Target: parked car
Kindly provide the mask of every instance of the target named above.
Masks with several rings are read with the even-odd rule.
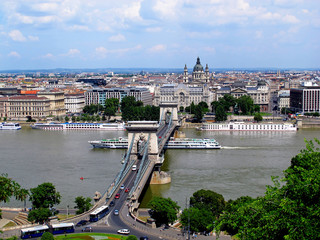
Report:
[[[117,210],[118,209],[114,210],[114,215],[117,216],[119,215],[119,211]]]
[[[120,234],[125,234],[126,235],[130,234],[130,230],[128,229],[119,229],[117,232]]]
[[[120,193],[118,193],[115,195],[115,199],[119,199],[120,197]]]
[[[91,226],[88,226],[84,228],[83,227],[82,232],[92,232],[93,230]]]
[[[87,224],[88,222],[88,220],[83,220],[79,221],[76,225],[76,227],[79,227]]]

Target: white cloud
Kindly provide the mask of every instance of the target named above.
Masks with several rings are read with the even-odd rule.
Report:
[[[122,42],[126,40],[126,38],[121,34],[116,34],[118,35],[114,35],[108,38],[110,39],[107,39],[111,42]]]
[[[102,47],[102,46],[95,49],[95,54],[100,58],[106,58],[108,54],[115,54],[122,55],[128,52],[135,51],[137,51],[141,49],[142,48],[141,45],[137,45],[131,48],[127,48],[111,49],[107,49],[104,47]]]
[[[12,30],[12,31],[8,33],[10,34],[8,34],[10,38],[14,41],[23,42],[27,40],[27,38],[18,30]]]
[[[42,56],[42,58],[47,59],[53,59],[54,57],[54,55],[50,53],[45,54],[47,55]]]
[[[95,49],[95,52],[97,56],[101,58],[105,58],[107,56],[108,50],[106,48],[102,47],[99,47]]]
[[[163,44],[160,44],[156,45],[148,49],[148,52],[152,53],[165,51],[167,47],[165,47],[167,46]]]
[[[263,31],[259,30],[255,32],[255,39],[261,39],[263,36]]]
[[[61,54],[61,56],[74,57],[75,57],[75,56],[80,54],[80,51],[77,49],[69,49],[69,51],[67,53],[63,54]]]
[[[20,58],[21,57],[19,53],[15,51],[13,51],[9,53],[8,56],[11,57]]]

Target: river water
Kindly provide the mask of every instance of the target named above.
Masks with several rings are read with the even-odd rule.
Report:
[[[148,187],[142,206],[146,206],[151,197],[155,195],[171,198],[184,208],[186,200],[196,191],[202,188],[212,190],[223,195],[226,200],[248,195],[254,197],[264,194],[266,185],[271,184],[271,176],[283,176],[282,172],[290,165],[290,159],[301,151],[305,146],[304,139],[310,140],[320,137],[320,129],[304,129],[294,132],[202,132],[191,129],[179,129],[185,132],[187,137],[198,138],[214,138],[224,147],[219,150],[167,150],[165,157],[165,162],[162,169],[170,173],[172,178],[172,183],[164,185],[153,185]],[[93,149],[88,141],[122,136],[126,137],[126,131],[50,131],[34,130],[28,127],[24,127],[19,131],[0,131],[0,173],[6,173],[23,187],[28,189],[36,186],[44,182],[52,182],[62,196],[61,203],[57,208],[62,208],[67,206],[74,207],[74,198],[78,196],[93,197],[96,190],[103,194],[122,166],[120,161],[125,150]],[[22,207],[24,203],[18,202],[13,199],[7,204],[0,203],[0,206],[16,206]]]

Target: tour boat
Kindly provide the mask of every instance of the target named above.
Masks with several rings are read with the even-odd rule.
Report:
[[[8,122],[2,122],[4,123],[0,123],[0,130],[20,130],[21,128],[20,124],[18,123],[10,123],[12,122],[8,123],[10,122],[6,123]]]
[[[219,143],[214,139],[202,139],[180,138],[170,138],[170,140],[164,145],[164,149],[220,149],[221,147]],[[90,144],[95,148],[106,148],[123,149],[127,149],[128,147],[128,139],[119,137],[119,138],[110,139],[106,139],[98,141],[89,141]]]
[[[225,131],[223,130],[230,131],[297,131],[298,127],[294,124],[284,123],[255,123],[247,122],[249,123],[243,122],[228,122],[224,123],[204,123],[199,129],[199,130],[208,131]]]
[[[49,123],[36,123],[30,126],[34,129],[51,130],[125,130],[124,124],[122,123],[60,123],[53,122]]]

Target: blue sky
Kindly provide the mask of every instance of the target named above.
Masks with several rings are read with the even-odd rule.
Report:
[[[208,64],[211,72],[216,68],[249,68],[262,67],[285,68],[320,68],[320,0],[166,0],[19,0],[0,0],[0,70],[21,69],[86,68],[120,68],[124,67],[153,68],[183,68],[185,63],[191,69],[199,56],[203,65]]]

